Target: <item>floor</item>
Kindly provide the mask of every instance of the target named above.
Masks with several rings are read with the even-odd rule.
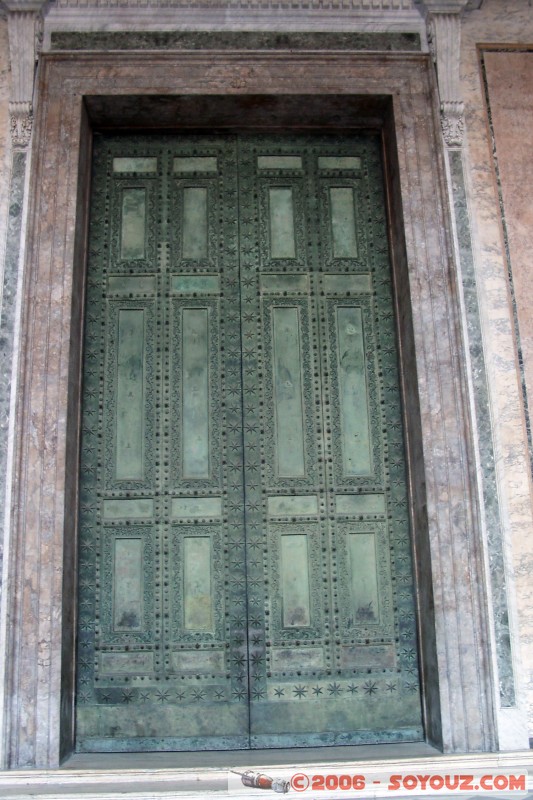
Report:
[[[340,798],[344,800],[382,800],[415,795],[413,791],[391,792],[388,787],[392,776],[443,775],[526,775],[523,793],[499,793],[498,800],[533,800],[533,751],[518,751],[509,753],[444,755],[426,744],[404,744],[304,750],[181,754],[177,753],[74,755],[57,770],[31,770],[0,773],[0,800],[126,800],[261,800],[276,796],[254,788],[244,788],[240,776],[229,771],[233,769],[265,773],[281,782],[299,773],[365,776],[365,791],[335,792],[289,792],[285,797],[310,800]],[[482,800],[489,797],[488,793],[458,794],[459,800]],[[427,800],[435,800],[435,794],[426,795]]]

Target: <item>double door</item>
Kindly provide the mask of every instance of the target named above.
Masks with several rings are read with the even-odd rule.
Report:
[[[81,461],[77,730],[80,751],[232,749],[419,740],[422,736],[410,539],[397,356],[379,141],[375,136],[98,136],[95,145],[87,287]]]

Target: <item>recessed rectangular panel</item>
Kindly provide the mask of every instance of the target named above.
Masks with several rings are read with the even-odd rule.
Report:
[[[270,496],[268,499],[268,512],[270,516],[310,516],[318,514],[318,499],[316,495],[286,495],[284,496]]]
[[[183,601],[184,629],[191,631],[213,632],[213,605],[211,567],[211,539],[206,536],[195,536],[193,537],[185,537],[183,541],[183,584],[184,594]]]
[[[324,289],[327,295],[336,294],[345,294],[349,292],[355,294],[368,293],[372,291],[372,280],[370,274],[326,274],[324,277]]]
[[[265,273],[260,276],[260,281],[261,291],[265,293],[309,293],[309,276],[305,274],[285,274]]]
[[[324,653],[322,648],[304,647],[299,646],[292,648],[272,648],[271,652],[272,666],[273,670],[302,669],[319,669],[324,667]]]
[[[302,157],[295,155],[289,155],[285,156],[279,155],[274,155],[272,156],[258,156],[257,163],[259,169],[276,170],[281,169],[298,170],[302,169]]]
[[[188,187],[183,189],[182,247],[182,258],[195,260],[204,259],[208,256],[208,227],[207,204],[207,189],[203,187]]]
[[[360,532],[349,534],[347,544],[351,577],[350,588],[351,599],[355,624],[367,624],[379,622],[379,601],[376,550],[376,534]]]
[[[144,310],[127,308],[119,310],[118,321],[118,344],[116,390],[116,451],[115,472],[117,480],[139,480],[143,479],[144,465],[143,451],[144,441],[144,352],[145,348],[144,323]]]
[[[217,275],[172,275],[171,282],[171,289],[174,294],[192,295],[199,294],[218,294],[220,291],[220,277]]]
[[[157,170],[157,158],[134,158],[115,157],[113,160],[113,172],[118,173],[155,173]]]
[[[294,225],[293,190],[289,187],[270,187],[269,192],[270,241],[270,251],[272,259],[280,259],[295,258],[296,254],[295,232]]]
[[[367,390],[366,361],[364,342],[362,314],[360,307],[337,307],[337,353],[339,384],[339,394],[342,440],[343,464],[345,477],[371,474],[372,464],[370,441],[369,406]]]
[[[304,438],[304,414],[302,392],[302,372],[298,308],[275,307],[272,314],[273,322],[273,348],[274,392],[277,472],[279,477],[303,477],[305,473]]]
[[[172,662],[175,669],[181,672],[222,672],[225,667],[225,660],[223,651],[201,650],[189,651],[185,650],[172,653]]]
[[[343,667],[354,668],[395,669],[396,665],[395,649],[393,644],[385,644],[383,645],[366,645],[344,646],[341,649],[341,662]]]
[[[132,276],[110,276],[108,279],[108,294],[120,296],[139,295],[154,295],[156,287],[156,277],[147,275],[141,276],[130,275]]]
[[[180,498],[172,498],[171,513],[173,519],[186,518],[191,518],[220,517],[222,512],[222,501],[220,497],[184,497]]]
[[[319,156],[318,161],[318,165],[319,169],[332,170],[359,170],[361,167],[361,160],[359,157],[347,156]]]
[[[336,514],[343,515],[376,514],[383,515],[386,511],[385,494],[366,494],[350,495],[338,494],[336,497]]]
[[[208,355],[208,309],[183,309],[182,322],[182,447],[183,476],[189,478],[209,478],[209,378]]]
[[[349,187],[331,187],[330,194],[331,222],[333,245],[333,254],[335,258],[356,258],[358,253],[355,220],[354,198],[353,189]]]
[[[139,260],[145,257],[146,211],[146,190],[142,188],[125,188],[122,192],[121,237],[121,245],[120,254],[122,260]]]
[[[116,538],[114,545],[113,594],[113,626],[116,631],[138,631],[142,629],[143,615],[143,543],[140,538]]]
[[[132,519],[139,520],[152,518],[154,511],[154,504],[152,499],[146,498],[118,499],[107,499],[103,501],[103,516],[105,520],[124,519]]]
[[[100,676],[108,674],[124,674],[129,675],[148,674],[154,671],[154,657],[152,652],[104,652],[100,654]]]
[[[199,156],[195,157],[175,157],[173,163],[173,171],[177,173],[203,172],[201,173],[217,172],[217,158],[213,156]]]
[[[280,538],[281,562],[281,586],[282,592],[283,624],[284,628],[307,627],[311,625],[310,587],[308,552],[308,542],[306,534],[282,534]]]

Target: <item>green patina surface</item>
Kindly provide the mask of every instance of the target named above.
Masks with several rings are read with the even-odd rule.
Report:
[[[100,136],[95,147],[87,295],[81,471],[77,728],[79,751],[234,749],[421,740],[422,736],[410,538],[395,333],[378,137],[358,136]]]
[[[136,49],[141,50],[154,49],[201,50],[206,49],[235,50],[326,50],[421,51],[420,34],[409,32],[366,32],[362,33],[312,32],[273,33],[265,32],[190,31],[130,32],[107,31],[93,32],[63,32],[51,33],[51,46],[53,50],[125,50]]]

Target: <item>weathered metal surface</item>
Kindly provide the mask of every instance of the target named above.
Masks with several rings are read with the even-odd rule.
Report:
[[[269,515],[274,516],[316,516],[318,513],[318,499],[316,495],[291,495],[287,496],[283,495],[274,495],[269,497],[267,505]]]
[[[318,169],[335,170],[359,170],[361,167],[361,158],[354,156],[318,156]]]
[[[401,412],[390,273],[388,261],[379,143],[374,137],[264,137],[239,141],[240,231],[240,271],[242,316],[248,609],[251,747],[264,747],[408,740],[422,737]],[[282,253],[272,248],[272,199],[279,188],[292,204],[279,239],[295,242]],[[278,469],[279,417],[291,420],[284,430],[298,453],[304,453],[297,469],[282,471]],[[280,400],[282,388],[292,392],[291,404]],[[277,348],[284,339],[283,359]]]
[[[262,274],[260,280],[260,287],[262,292],[278,294],[303,292],[307,294],[309,290],[309,280],[307,275],[297,274],[271,273],[273,274]]]
[[[333,253],[335,258],[342,258],[353,259],[357,257],[357,243],[353,189],[349,187],[330,187],[331,220]]]
[[[171,282],[171,290],[177,294],[191,295],[195,294],[218,294],[220,291],[220,276],[216,275],[173,275]]]
[[[155,276],[134,276],[131,275],[127,276],[109,276],[108,281],[108,295],[114,296],[153,295],[156,290],[156,281]]]
[[[173,161],[173,170],[177,173],[186,173],[197,172],[201,173],[206,172],[217,172],[218,168],[217,163],[217,158],[213,156],[205,156],[203,157],[192,156],[188,157],[176,157]]]
[[[133,498],[131,499],[105,499],[102,504],[102,515],[104,519],[112,520],[125,519],[151,519],[154,514],[154,500],[147,498]]]
[[[120,631],[141,630],[143,616],[142,609],[144,576],[142,550],[142,540],[138,538],[117,538],[114,543],[114,565],[113,586],[114,590],[113,603],[114,631]]]
[[[145,255],[146,197],[145,189],[140,188],[124,188],[122,195],[122,215],[121,238],[121,258],[134,260],[143,259]]]
[[[306,534],[294,534],[288,533],[281,536],[280,545],[281,594],[283,610],[283,628],[308,628],[311,623],[310,583],[309,568],[309,556],[307,538]]]
[[[272,359],[276,446],[276,469],[279,477],[299,477],[305,475],[304,438],[304,411],[302,398],[301,359],[298,308],[286,308],[273,307],[272,312]]]
[[[86,320],[80,522],[80,593],[77,720],[79,750],[104,750],[240,748],[249,746],[248,715],[247,633],[243,611],[246,596],[243,522],[241,376],[237,242],[235,141],[210,138],[97,137],[95,151]],[[125,198],[140,200],[125,211]]]
[[[359,494],[355,495],[343,494],[337,494],[336,499],[336,513],[341,516],[344,515],[373,514],[385,515],[387,513],[386,504],[386,498],[385,494]]]
[[[279,156],[259,155],[257,161],[258,169],[271,169],[276,170],[281,169],[302,170],[302,157],[295,155],[277,155]]]
[[[204,631],[213,632],[213,589],[211,577],[211,568],[212,556],[210,538],[203,536],[184,537],[183,546],[183,627],[189,631]]]
[[[157,170],[157,158],[136,158],[118,157],[113,159],[113,171],[121,173],[155,173]]]
[[[339,385],[339,408],[342,436],[343,467],[345,476],[367,475],[371,473],[372,465],[371,460],[369,415],[368,410],[369,403],[365,361],[365,348],[361,309],[357,307],[342,307],[337,309],[337,365]]]
[[[222,513],[222,499],[219,497],[183,497],[172,499],[171,508],[171,516],[176,519],[181,518],[201,518],[220,517]]]
[[[422,738],[408,515],[394,322],[378,141],[370,135],[349,136],[102,137],[95,153],[86,332],[81,490],[78,737],[80,750],[212,749],[414,740]]]
[[[350,293],[358,294],[372,291],[372,276],[369,274],[326,274],[324,277],[324,289],[327,294],[337,294],[346,295]]]
[[[144,363],[145,344],[144,339],[144,314],[142,310],[120,309],[118,316],[118,345],[116,395],[116,455],[115,474],[117,481],[125,479],[137,480],[143,478],[144,464],[144,376],[145,372]]]
[[[182,258],[197,261],[207,257],[208,241],[207,236],[208,226],[207,189],[203,187],[183,187],[182,246]]]
[[[294,233],[293,195],[292,188],[282,187],[269,187],[270,235],[270,249],[272,259],[294,259],[296,252]]]
[[[182,382],[183,392],[181,413],[183,474],[185,478],[209,478],[209,369],[208,350],[209,322],[207,309],[190,309],[184,308],[182,314]]]
[[[348,539],[349,568],[351,577],[350,595],[351,605],[356,621],[370,623],[379,621],[379,594],[377,578],[376,547],[375,534],[363,532],[349,534]]]

